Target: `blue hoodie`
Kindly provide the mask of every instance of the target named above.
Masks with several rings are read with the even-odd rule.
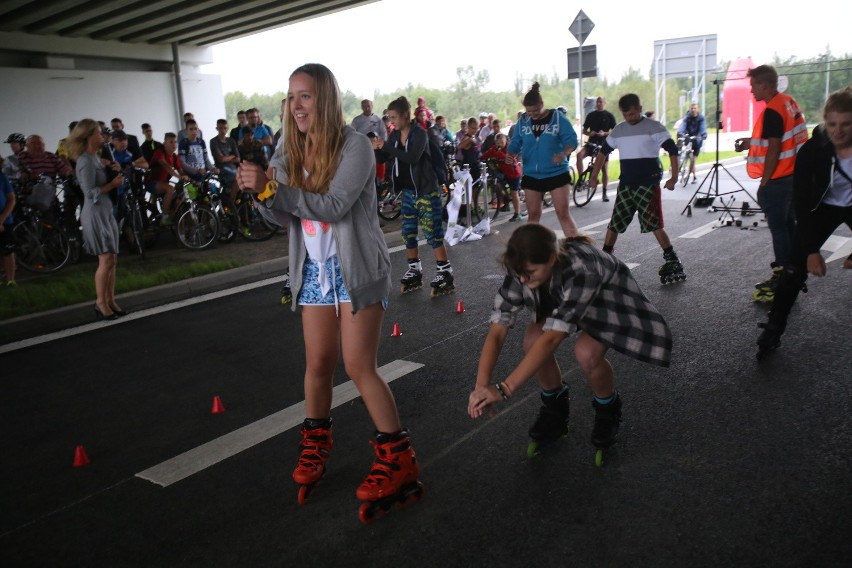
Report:
[[[548,178],[565,173],[569,171],[569,162],[567,158],[561,162],[554,164],[552,159],[554,155],[563,152],[565,148],[569,146],[576,148],[578,141],[575,130],[567,118],[559,111],[551,110],[551,118],[544,132],[537,138],[532,131],[532,118],[525,112],[518,121],[507,150],[510,154],[521,155],[524,175],[538,179]]]

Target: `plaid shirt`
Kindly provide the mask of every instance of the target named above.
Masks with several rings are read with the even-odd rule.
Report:
[[[555,266],[551,279],[549,291],[559,305],[545,321],[543,329],[571,333],[578,329],[584,331],[598,341],[624,354],[644,362],[664,367],[669,367],[672,344],[671,332],[663,317],[644,295],[625,264],[613,256],[584,243],[566,242],[563,250],[568,254]],[[539,301],[539,293],[524,286],[516,276],[507,275],[495,298],[491,322],[510,327],[514,326],[518,312],[525,307],[536,313]]]

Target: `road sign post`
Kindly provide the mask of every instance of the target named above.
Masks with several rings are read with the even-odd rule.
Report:
[[[593,29],[594,24],[581,8],[569,28],[569,30],[579,43],[579,48],[577,53],[579,74],[578,81],[578,90],[577,115],[579,116],[581,125],[584,121],[584,113],[578,102],[582,100],[583,54],[583,45],[586,39]]]

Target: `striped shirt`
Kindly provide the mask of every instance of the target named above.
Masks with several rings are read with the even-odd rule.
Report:
[[[607,155],[618,148],[621,172],[620,179],[622,184],[634,186],[651,186],[659,184],[662,174],[662,170],[659,160],[660,148],[664,147],[670,155],[676,155],[678,151],[676,145],[667,129],[660,122],[644,117],[635,125],[625,121],[616,125],[604,141],[602,151]]]

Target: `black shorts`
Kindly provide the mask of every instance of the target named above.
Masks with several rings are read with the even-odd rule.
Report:
[[[533,178],[524,174],[521,183],[521,187],[525,190],[535,191],[544,193],[572,184],[572,179],[569,171],[556,176],[545,178]]]
[[[13,233],[13,226],[10,224],[4,224],[4,231],[0,232],[0,256],[7,256],[15,252],[15,241]]]
[[[588,156],[591,154],[592,150],[589,143],[585,143],[583,147],[586,156]],[[609,160],[609,154],[605,154],[605,158],[604,162],[607,163]]]

